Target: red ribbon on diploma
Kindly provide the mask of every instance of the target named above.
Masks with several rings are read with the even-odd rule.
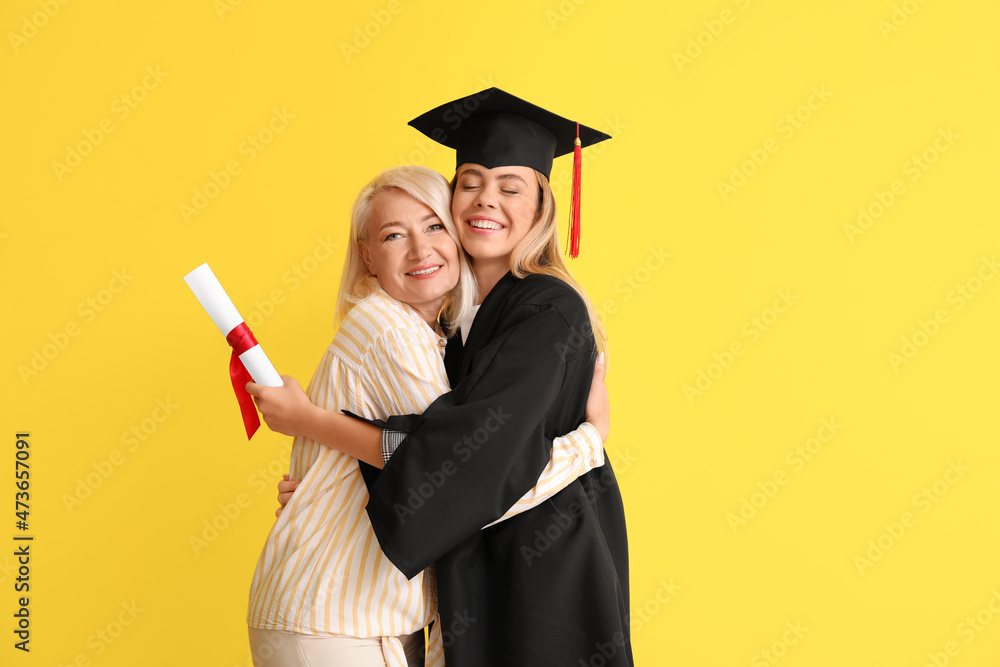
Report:
[[[260,425],[259,417],[252,397],[245,389],[245,385],[254,380],[238,357],[258,344],[247,324],[243,322],[230,331],[226,338],[227,342],[233,350],[231,356],[229,370],[234,392],[239,404],[248,439],[252,438]]]

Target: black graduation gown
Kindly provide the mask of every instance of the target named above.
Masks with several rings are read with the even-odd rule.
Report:
[[[409,434],[382,471],[361,463],[370,494],[367,511],[376,536],[386,556],[409,578],[434,563],[447,666],[452,667],[586,665],[628,666],[633,664],[628,624],[629,605],[627,543],[622,500],[610,462],[578,478],[549,501],[484,530],[533,487],[549,459],[552,439],[575,429],[582,422],[596,355],[585,304],[574,290],[556,277],[533,275],[520,280],[508,273],[485,298],[464,347],[458,335],[448,343],[446,364],[453,390],[437,399],[422,415],[393,416],[384,425]]]

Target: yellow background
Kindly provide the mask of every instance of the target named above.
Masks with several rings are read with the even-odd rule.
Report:
[[[572,267],[605,315],[610,337],[614,428],[608,451],[617,468],[629,520],[635,657],[638,665],[959,665],[996,665],[1000,650],[1000,602],[997,423],[1000,280],[985,279],[1000,247],[996,212],[999,6],[992,2],[724,0],[637,3],[572,0],[493,3],[365,0],[349,3],[202,0],[166,3],[11,0],[0,7],[0,133],[0,274],[3,280],[2,441],[0,596],[0,663],[20,665],[248,665],[244,612],[251,573],[272,517],[287,439],[264,430],[247,444],[226,373],[229,350],[181,278],[208,260],[279,370],[306,382],[330,338],[350,204],[361,186],[381,168],[417,161],[451,176],[453,152],[427,142],[405,121],[444,101],[494,85],[616,136],[585,155],[582,256]],[[31,653],[14,650],[14,433],[31,432]],[[223,183],[197,215],[182,215],[214,176]],[[858,207],[879,213],[878,198],[891,203],[858,235]],[[248,135],[272,140],[250,158]],[[90,153],[66,172],[69,149]],[[819,450],[798,468],[795,447]],[[567,178],[570,160],[561,159],[552,178]],[[564,219],[568,187],[556,187]],[[918,347],[900,364],[905,338]],[[719,182],[741,183],[723,198]],[[219,176],[233,160],[239,173]]]

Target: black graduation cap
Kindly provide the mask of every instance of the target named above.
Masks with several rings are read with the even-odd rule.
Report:
[[[549,177],[553,159],[575,151],[576,123],[494,87],[441,105],[411,120],[408,124],[434,140],[457,151],[456,166],[465,163],[477,163],[489,168],[501,166],[525,166],[533,168]],[[611,137],[603,133],[580,124],[579,135],[581,146],[590,146]]]
[[[494,87],[441,105],[411,120],[408,124],[435,141],[456,150],[456,167],[465,163],[480,164],[488,168],[504,166],[528,166],[550,177],[553,158],[574,152],[574,183],[572,200],[571,255],[577,257],[579,242],[580,173],[581,169],[580,148],[612,138],[606,134],[562,117]]]

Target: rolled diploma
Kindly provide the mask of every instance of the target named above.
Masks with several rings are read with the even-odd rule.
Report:
[[[220,331],[225,337],[244,320],[206,262],[185,276],[184,280]],[[267,386],[283,386],[282,379],[258,343],[238,357],[256,383]]]

